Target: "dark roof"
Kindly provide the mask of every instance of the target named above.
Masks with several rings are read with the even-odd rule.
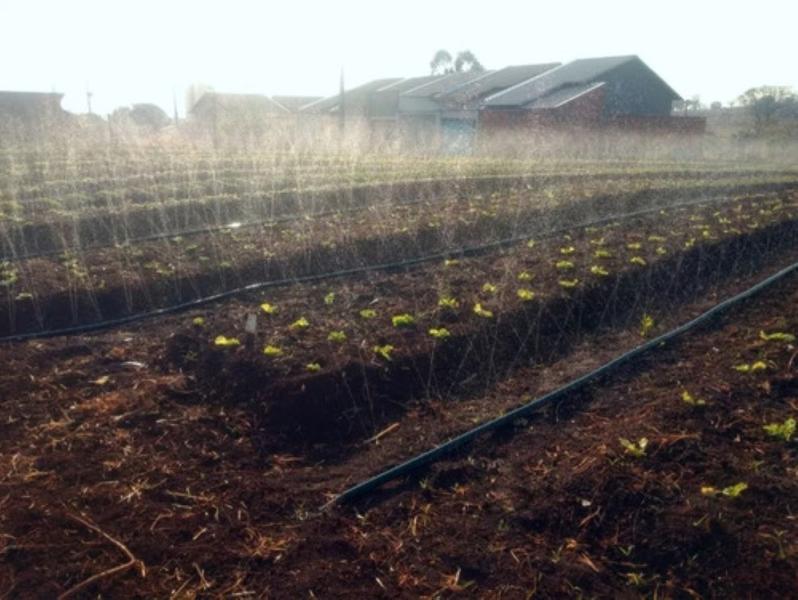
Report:
[[[446,77],[445,75],[431,75],[429,76],[425,76],[406,78],[392,82],[376,90],[378,93],[383,92],[403,93],[427,84],[431,82],[437,81]]]
[[[589,83],[563,87],[549,94],[537,99],[526,105],[526,108],[534,110],[557,108],[587,93],[604,86],[605,82],[599,82],[595,83]]]
[[[279,95],[277,96],[272,96],[271,99],[285,108],[292,112],[296,112],[302,107],[322,99],[324,97],[318,96],[293,96]]]
[[[367,95],[392,83],[400,81],[402,78],[382,78],[384,79],[373,80],[362,85],[345,91],[344,94],[345,99]],[[328,112],[337,108],[340,100],[340,94],[336,94],[310,103],[301,108],[302,111],[315,112]]]
[[[510,66],[494,71],[487,72],[478,77],[456,87],[441,95],[440,99],[449,105],[466,105],[483,97],[487,94],[505,89],[557,67],[561,63],[547,63],[543,64],[537,64]]]
[[[490,96],[485,99],[485,106],[525,106],[559,89],[570,86],[578,86],[600,81],[603,75],[627,63],[634,61],[642,62],[638,57],[632,55],[627,56],[579,59],[557,67]],[[668,87],[675,97],[679,96]]]
[[[403,96],[424,97],[431,97],[445,94],[467,83],[484,76],[486,72],[462,72],[460,73],[452,73],[439,77],[403,92]]]
[[[221,108],[227,110],[250,112],[286,113],[289,110],[266,96],[254,94],[232,94],[212,92],[205,92],[194,105],[191,110],[192,113],[197,113],[212,108]]]

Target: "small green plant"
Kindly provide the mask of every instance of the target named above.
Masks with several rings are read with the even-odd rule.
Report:
[[[478,316],[484,318],[493,318],[494,315],[493,312],[482,307],[481,303],[476,303],[473,308],[473,312]]]
[[[522,288],[517,290],[517,295],[520,300],[526,302],[534,300],[535,296],[535,292],[528,289]]]
[[[528,282],[532,280],[533,279],[533,275],[525,271],[523,271],[517,275],[517,280],[523,282]]]
[[[490,283],[486,283],[482,286],[482,290],[484,293],[491,294],[495,294],[497,291],[497,287],[494,285]]]
[[[324,297],[324,303],[327,305],[332,305],[335,301],[336,296],[334,292],[328,292]]]
[[[527,245],[528,248],[534,248],[536,244],[536,241],[534,240],[528,240],[526,245]]]
[[[630,455],[637,458],[643,458],[646,454],[646,449],[649,443],[646,437],[641,437],[638,441],[634,442],[624,438],[619,438],[619,442],[624,449],[625,452]]]
[[[457,259],[445,259],[444,262],[444,266],[448,268],[449,267],[457,266],[459,264],[459,260]]]
[[[265,302],[260,305],[262,312],[268,315],[272,315],[276,313],[277,309],[277,307],[276,306],[266,302]]]
[[[196,317],[192,320],[192,324],[195,326],[200,327],[204,326],[206,320],[202,317]]]
[[[642,244],[638,242],[632,242],[626,244],[626,248],[630,250],[639,250],[642,248]]]
[[[372,319],[377,317],[377,313],[376,310],[372,309],[363,309],[359,311],[359,315],[364,319]]]
[[[782,423],[776,423],[766,424],[763,428],[768,435],[786,442],[790,441],[794,435],[796,430],[796,421],[794,418],[790,417]]]
[[[452,297],[445,296],[438,299],[438,307],[443,309],[454,310],[459,308],[460,304],[458,300]]]
[[[572,289],[576,287],[579,283],[579,279],[575,278],[573,279],[561,279],[557,282],[560,286],[566,289]]]
[[[762,340],[767,341],[771,341],[782,342],[790,344],[796,342],[796,336],[792,334],[783,332],[766,333],[765,331],[760,331],[759,336]]]
[[[597,246],[603,246],[607,243],[606,242],[605,238],[601,237],[603,238],[591,239],[589,243],[592,245]]]
[[[688,390],[683,390],[681,397],[682,401],[686,404],[694,407],[707,405],[706,404],[705,400],[699,398],[695,398]]]
[[[655,242],[666,242],[667,238],[663,236],[657,235],[651,235],[648,237],[648,241]]]
[[[651,315],[647,314],[643,314],[640,324],[640,333],[641,337],[648,337],[655,325],[654,319]]]
[[[392,361],[392,353],[395,348],[389,344],[383,345],[377,345],[373,347],[374,353],[379,356],[388,361]]]
[[[768,369],[767,368],[767,364],[763,361],[757,361],[750,364],[742,363],[744,364],[735,365],[733,369],[741,373],[754,373]]]
[[[594,253],[594,257],[600,259],[605,259],[612,258],[613,254],[609,251],[605,249],[597,249]]]
[[[574,254],[576,250],[575,247],[571,246],[566,246],[568,247],[561,247],[560,250],[560,254],[565,255],[569,255]]]
[[[266,345],[263,349],[263,354],[270,357],[275,357],[283,355],[283,350],[277,346],[271,345]]]
[[[667,253],[667,249],[662,246],[658,246],[655,251],[657,255],[662,256],[666,255]]]
[[[573,269],[575,265],[572,261],[566,260],[560,260],[555,263],[555,267],[560,270],[569,270]]]
[[[328,341],[338,343],[342,343],[346,341],[347,337],[344,331],[332,331],[328,334],[327,339]]]
[[[309,321],[305,317],[301,317],[288,326],[292,330],[300,330],[307,329],[310,325]]]
[[[214,345],[221,347],[234,347],[240,345],[240,341],[236,338],[229,338],[223,335],[218,335],[214,340]]]
[[[429,335],[437,339],[444,339],[448,338],[452,334],[445,328],[442,327],[438,328],[429,328]]]
[[[641,266],[646,266],[647,264],[646,260],[643,258],[639,256],[634,256],[629,259],[630,264],[635,264]]]
[[[716,496],[721,495],[733,498],[739,497],[744,491],[748,489],[748,484],[744,482],[742,482],[720,489],[710,486],[702,486],[700,491],[702,495],[709,496]]]
[[[317,372],[321,370],[321,366],[319,363],[315,362],[311,362],[311,363],[306,364],[305,369],[309,372]]]
[[[410,327],[415,325],[415,318],[411,315],[406,313],[404,314],[396,315],[392,317],[392,323],[395,328]]]
[[[596,276],[605,277],[609,275],[609,272],[604,268],[598,265],[594,265],[590,267],[590,272]]]

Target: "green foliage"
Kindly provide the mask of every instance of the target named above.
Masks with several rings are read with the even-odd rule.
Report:
[[[630,455],[637,458],[643,458],[646,454],[646,449],[649,443],[646,437],[642,437],[636,443],[625,438],[619,438],[619,442],[624,449],[625,452]]]
[[[688,390],[683,390],[681,397],[682,401],[686,404],[694,407],[707,405],[706,404],[705,400],[699,398],[695,398]]]
[[[497,287],[494,285],[490,283],[486,283],[482,286],[482,290],[484,293],[491,294],[495,294],[497,291]]]
[[[790,441],[794,435],[796,430],[796,421],[794,418],[790,417],[782,423],[773,423],[765,425],[763,428],[768,435],[786,442]]]
[[[405,314],[396,315],[392,317],[392,323],[395,328],[410,327],[415,326],[415,319],[411,314],[403,313]]]
[[[555,263],[556,268],[562,270],[569,270],[573,269],[575,265],[572,261],[566,260],[560,260]]]
[[[571,289],[576,288],[579,282],[579,279],[575,278],[573,279],[561,279],[557,282],[560,286],[566,289]]]
[[[526,302],[534,300],[535,296],[535,292],[528,289],[522,288],[517,290],[517,295],[520,300]]]
[[[590,272],[596,276],[605,277],[609,275],[609,271],[608,271],[604,268],[598,265],[594,265],[590,267]]]
[[[199,317],[195,317],[192,321],[192,324],[195,326],[200,327],[204,326],[205,322],[205,318],[197,316]]]
[[[371,319],[376,318],[377,314],[376,310],[372,309],[363,309],[359,311],[359,315],[364,319]]]
[[[452,334],[445,328],[442,327],[438,328],[429,328],[429,335],[437,339],[444,339],[448,338]]]
[[[757,361],[750,364],[743,363],[743,364],[736,365],[732,368],[737,371],[741,373],[753,373],[765,370],[767,369],[767,364],[763,361]]]
[[[772,341],[790,343],[794,343],[796,339],[795,335],[789,333],[781,332],[775,332],[769,334],[763,331],[759,331],[759,336],[762,340],[767,341]]]
[[[643,258],[639,256],[634,256],[629,259],[630,263],[641,266],[646,266],[647,264],[646,260]]]
[[[264,302],[260,306],[261,310],[266,314],[271,315],[276,313],[277,309],[277,307],[269,303]]]
[[[438,307],[441,308],[451,310],[456,310],[460,305],[459,301],[452,297],[445,296],[438,299]]]
[[[377,345],[373,347],[374,353],[379,356],[388,361],[393,360],[391,355],[394,349],[394,346],[389,344],[383,345]]]
[[[221,347],[234,347],[240,345],[240,341],[236,338],[229,338],[222,335],[218,335],[214,340],[214,345]]]
[[[533,275],[525,271],[520,272],[517,276],[518,281],[527,282],[531,281],[533,279]]]
[[[346,341],[347,337],[344,331],[331,331],[327,337],[328,341],[338,343],[342,343]]]
[[[481,303],[476,303],[473,308],[473,312],[478,316],[484,318],[493,318],[494,315],[493,312],[482,307]]]
[[[324,303],[327,305],[331,305],[334,303],[336,296],[334,292],[330,292],[324,296]]]
[[[298,330],[307,329],[310,325],[309,321],[304,317],[300,317],[288,327],[293,330]]]
[[[648,337],[655,325],[654,319],[651,315],[647,314],[643,314],[640,324],[640,333],[641,337]]]
[[[305,367],[306,371],[311,372],[317,372],[321,370],[321,366],[319,363],[315,362],[310,362],[312,363],[308,363]]]
[[[277,346],[271,345],[266,345],[263,349],[263,354],[271,357],[275,357],[283,355],[283,350]]]

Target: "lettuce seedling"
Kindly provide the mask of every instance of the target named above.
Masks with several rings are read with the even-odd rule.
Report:
[[[218,335],[214,341],[214,345],[222,347],[234,347],[240,345],[240,341],[236,338],[228,338],[222,335]]]
[[[694,407],[707,405],[706,404],[705,400],[699,398],[695,398],[688,390],[682,390],[681,398],[684,403]]]
[[[342,343],[346,341],[347,337],[344,331],[331,331],[327,337],[328,341],[338,343]]]
[[[757,361],[751,364],[740,364],[733,367],[736,371],[743,373],[753,373],[767,369],[767,364],[762,361]]]
[[[300,317],[289,326],[290,329],[294,330],[307,329],[310,325],[309,321],[304,317]]]
[[[559,252],[563,255],[569,255],[574,254],[576,250],[575,247],[571,246],[566,246],[568,247],[561,247]]]
[[[270,315],[275,314],[277,310],[277,306],[265,302],[260,305],[261,310],[266,314]]]
[[[195,326],[200,327],[204,326],[206,320],[202,317],[196,317],[192,320],[192,324]]]
[[[794,435],[796,430],[796,421],[794,418],[790,417],[782,423],[774,423],[765,425],[763,428],[768,435],[775,438],[780,439],[786,442],[790,441]]]
[[[438,301],[438,307],[441,308],[452,310],[458,309],[460,305],[458,300],[452,297],[448,297],[444,296],[446,297],[441,297]]]
[[[559,285],[564,288],[569,289],[575,288],[579,284],[579,279],[574,278],[569,280],[565,279],[560,279],[558,282]]]
[[[639,256],[635,256],[630,258],[629,262],[640,266],[646,266],[647,264],[646,260],[643,258]]]
[[[518,281],[527,282],[531,281],[533,279],[533,275],[525,271],[520,272],[517,276]]]
[[[572,261],[564,260],[560,260],[555,263],[556,268],[562,270],[568,270],[573,269],[575,265]]]
[[[626,244],[627,249],[632,250],[639,250],[642,248],[642,244],[638,242],[632,242]]]
[[[790,344],[796,342],[796,336],[792,334],[783,332],[775,332],[769,334],[763,331],[760,331],[759,336],[762,340],[766,341],[770,341],[783,342]]]
[[[438,328],[429,328],[429,335],[437,339],[444,339],[448,338],[452,334],[445,328],[442,327]]]
[[[604,249],[597,249],[594,253],[594,257],[600,259],[605,259],[612,258],[613,254],[609,251]]]
[[[637,442],[633,442],[625,438],[619,438],[619,442],[624,449],[626,453],[637,458],[643,458],[646,454],[646,449],[649,442],[646,437],[641,437]]]
[[[641,337],[647,337],[654,327],[655,325],[654,319],[648,314],[643,314],[640,324],[640,333]]]
[[[474,304],[473,312],[478,316],[484,318],[491,318],[494,316],[493,312],[482,307],[483,306],[479,303]]]
[[[336,296],[334,292],[330,292],[324,296],[324,303],[327,305],[331,305],[334,303],[335,299]]]
[[[274,357],[283,355],[283,350],[276,346],[270,345],[266,345],[263,350],[263,354],[267,356]]]
[[[315,362],[310,362],[312,363],[308,363],[305,367],[306,371],[311,372],[317,372],[321,370],[321,366],[319,363]]]
[[[375,310],[371,309],[363,309],[359,311],[360,316],[365,319],[372,319],[376,317],[377,316],[377,312]]]
[[[412,327],[415,323],[415,318],[411,315],[406,313],[404,314],[396,315],[392,317],[392,323],[395,328],[406,327]]]
[[[517,295],[519,299],[526,302],[534,300],[535,296],[535,292],[528,289],[522,288],[517,290]]]
[[[608,271],[602,267],[598,265],[593,265],[590,269],[591,273],[597,276],[605,277],[609,275]]]
[[[491,294],[495,294],[497,291],[497,287],[494,285],[490,283],[485,283],[482,287],[482,291],[485,293]]]
[[[374,353],[388,361],[392,360],[391,354],[395,347],[389,344],[383,345],[377,345],[373,347]]]

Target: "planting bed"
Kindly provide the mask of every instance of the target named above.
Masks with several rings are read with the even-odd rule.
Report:
[[[525,234],[544,233],[556,227],[680,203],[727,200],[732,189],[739,194],[793,189],[791,183],[694,185],[653,189],[644,183],[624,185],[631,190],[597,194],[594,187],[574,197],[577,191],[567,187],[555,195],[540,196],[527,191],[510,191],[500,194],[476,194],[404,205],[384,204],[371,209],[256,228],[233,229],[187,238],[175,238],[51,257],[0,263],[0,307],[0,335],[50,329],[117,318],[157,308],[171,306],[254,283],[297,278],[412,259]]]
[[[720,321],[526,423],[514,434],[495,437],[358,506],[319,514],[315,510],[334,492],[473,423],[572,378],[639,341],[638,326],[585,337],[565,355],[545,364],[525,365],[490,390],[463,396],[457,404],[432,400],[413,407],[377,441],[361,442],[350,456],[310,457],[288,453],[264,453],[259,446],[263,424],[244,406],[207,403],[183,374],[160,363],[164,339],[180,320],[97,336],[35,342],[1,348],[0,405],[0,589],[11,597],[53,597],[99,574],[85,595],[168,597],[407,597],[460,595],[491,598],[560,597],[656,595],[662,597],[790,596],[798,563],[797,526],[790,508],[797,492],[795,442],[785,442],[765,432],[764,425],[781,424],[798,413],[798,368],[795,345],[765,336],[797,331],[798,282],[794,277]],[[709,298],[653,314],[658,327],[667,328],[707,307]],[[649,438],[643,457],[626,452],[618,438],[636,441]],[[712,289],[724,296],[751,283],[746,277]],[[759,362],[767,368],[743,374],[734,368]],[[127,568],[128,557],[103,534],[124,545],[134,558]]]
[[[434,179],[453,163],[473,178],[389,186],[375,196],[351,189],[352,180],[395,182],[421,168],[418,161],[325,161],[280,173],[280,155],[247,160],[145,153],[121,159],[92,156],[39,163],[35,157],[0,155],[17,201],[26,183],[31,203],[70,185],[71,170],[86,178],[75,191],[107,191],[115,176],[146,189],[148,167],[157,191],[204,179],[193,168],[241,182],[259,172],[259,186],[293,177],[337,183],[351,169],[350,189],[280,195],[279,211],[304,218],[264,225],[0,263],[0,335],[87,323],[167,306],[252,283],[288,279],[283,285],[240,293],[216,302],[92,334],[0,343],[0,598],[107,597],[327,598],[722,597],[789,597],[796,586],[798,462],[793,419],[798,417],[798,275],[793,274],[733,311],[547,408],[351,505],[326,504],[346,488],[530,401],[694,317],[798,259],[798,195],[793,174],[730,168],[673,177],[674,166],[584,165],[597,177],[564,176],[555,165],[536,165],[549,181],[528,176],[528,164],[435,161],[423,171]],[[97,211],[115,233],[119,216]],[[296,280],[352,268],[338,277]],[[155,156],[165,158],[162,171],[151,170]],[[369,267],[405,261],[391,269]]]

